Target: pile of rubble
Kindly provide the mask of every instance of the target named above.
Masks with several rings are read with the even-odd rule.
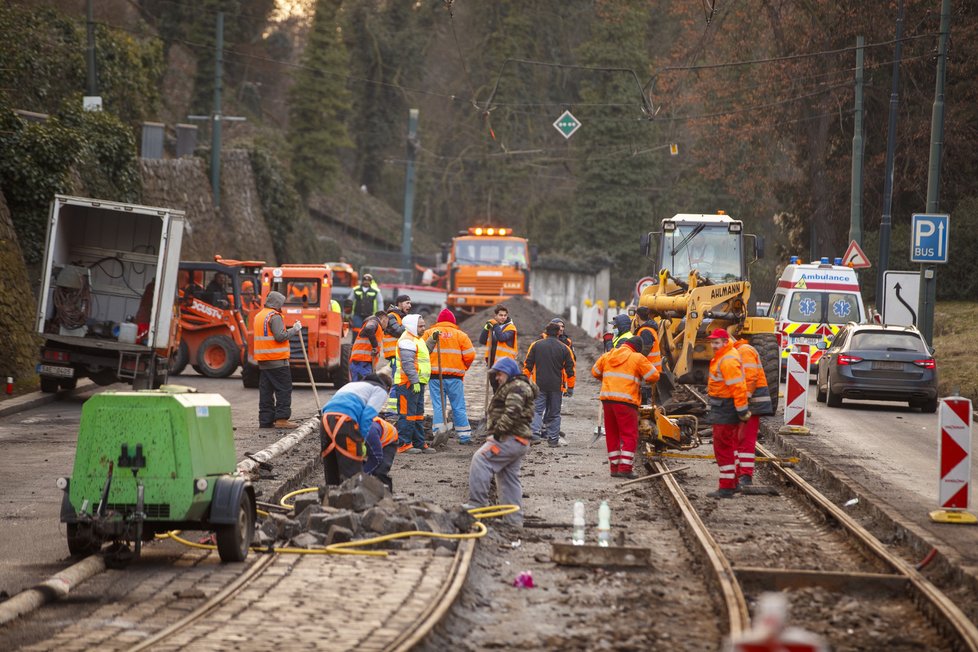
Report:
[[[291,547],[309,549],[322,548],[329,545],[411,531],[423,531],[444,534],[470,533],[476,520],[460,506],[448,512],[433,502],[422,499],[395,499],[384,484],[376,478],[360,473],[338,486],[298,495],[289,514],[271,512],[260,525],[255,534],[254,545],[262,547]],[[396,550],[431,548],[455,551],[457,540],[417,536],[397,539],[371,545],[370,549],[382,548]]]

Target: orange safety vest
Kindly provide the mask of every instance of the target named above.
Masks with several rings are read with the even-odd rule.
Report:
[[[647,355],[647,357],[652,364],[661,372],[662,366],[659,338],[656,328],[649,325],[642,325],[637,329],[636,334],[637,336],[641,337],[643,332],[648,331],[652,336],[653,342],[651,350]]]
[[[430,354],[432,378],[438,375],[463,378],[475,358],[475,350],[469,337],[452,322],[438,322],[424,333],[422,340],[429,340],[434,332],[439,332],[439,340],[437,346]]]
[[[266,307],[256,313],[253,321],[254,343],[254,356],[257,361],[289,360],[290,356],[290,347],[288,339],[280,342],[276,340],[270,329],[270,318],[276,314],[281,316],[280,311]]]
[[[757,350],[744,339],[734,342],[735,348],[741,357],[751,412],[757,415],[765,415],[773,413],[773,409],[765,373]]]
[[[379,417],[375,417],[374,421],[380,424],[382,429],[380,439],[382,447],[386,447],[390,445],[397,444],[399,437],[398,432],[394,425]]]
[[[659,379],[659,372],[645,356],[634,351],[629,347],[624,346],[609,351],[598,358],[591,370],[593,376],[602,381],[598,399],[631,404],[637,406],[641,406],[640,390],[641,382],[654,383]]]
[[[510,320],[503,328],[503,332],[513,331],[514,335],[512,343],[510,344],[499,341],[495,341],[496,347],[494,362],[504,358],[516,359],[518,350],[518,334],[515,326]],[[486,358],[488,362],[491,351],[492,332],[490,332],[490,344],[486,350]]]
[[[334,450],[340,454],[353,460],[362,461],[366,460],[366,451],[361,444],[363,439],[359,435],[359,425],[347,415],[339,413],[327,412],[322,415],[321,422],[329,443],[320,455],[324,458]],[[337,446],[336,439],[340,430],[347,422],[351,422],[356,436],[346,438],[344,447]]]
[[[380,328],[379,322],[375,319],[368,319],[364,323],[354,341],[350,357],[350,361],[374,363],[373,348],[367,335],[366,330],[368,323],[372,323],[375,328],[375,339],[382,340],[377,343],[383,347],[384,334]]]
[[[719,398],[732,398],[736,409],[740,412],[748,407],[748,395],[746,382],[739,353],[734,347],[734,342],[730,342],[716,352],[710,363],[709,369],[708,392],[709,396]]]
[[[383,352],[384,358],[389,360],[397,356],[397,345],[398,337],[390,335],[385,330],[383,334]],[[389,312],[389,319],[393,318],[400,326],[402,323],[402,318],[397,312]]]

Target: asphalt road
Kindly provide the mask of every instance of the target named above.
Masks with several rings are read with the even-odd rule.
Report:
[[[83,400],[96,392],[108,389],[125,390],[126,386],[120,384],[107,388],[96,388],[61,397],[54,402],[0,418],[0,562],[0,591],[12,595],[45,579],[74,562],[68,553],[64,528],[59,519],[62,493],[55,485],[57,478],[71,475]],[[231,403],[238,459],[247,451],[256,452],[275,441],[278,431],[257,429],[257,390],[244,389],[238,375],[223,379],[204,378],[189,371],[184,375],[173,378],[170,382],[196,387],[198,391],[220,393]],[[293,419],[304,419],[315,414],[315,402],[309,385],[296,385],[293,392]],[[320,401],[332,396],[332,390],[319,388]]]

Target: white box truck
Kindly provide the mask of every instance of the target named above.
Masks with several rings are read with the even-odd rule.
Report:
[[[55,195],[48,223],[37,318],[37,330],[43,338],[37,370],[43,392],[74,387],[79,378],[88,377],[103,386],[119,381],[130,382],[135,389],[157,387],[166,381],[170,356],[174,353],[179,322],[175,308],[176,284],[185,219],[182,211],[84,198]]]

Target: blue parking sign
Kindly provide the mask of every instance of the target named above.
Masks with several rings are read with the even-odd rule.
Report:
[[[910,261],[918,263],[947,263],[948,257],[949,231],[949,214],[912,214],[912,221]]]

